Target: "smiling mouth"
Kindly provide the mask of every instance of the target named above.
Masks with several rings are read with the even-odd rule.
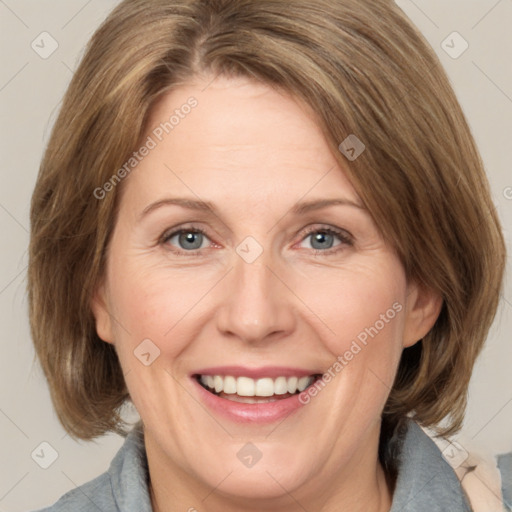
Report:
[[[254,379],[242,376],[237,377],[226,375],[196,375],[194,376],[200,385],[211,393],[221,398],[236,402],[252,404],[255,403],[268,403],[286,399],[298,394],[305,390],[316,382],[321,376],[319,373],[314,375],[302,377],[288,377],[282,376],[275,378],[266,377],[258,379]]]

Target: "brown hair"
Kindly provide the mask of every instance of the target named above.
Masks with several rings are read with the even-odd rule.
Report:
[[[114,348],[98,338],[90,305],[91,295],[103,277],[107,245],[115,223],[120,186],[99,200],[94,193],[127,161],[142,139],[151,107],[164,92],[201,74],[250,77],[286,91],[312,107],[331,147],[385,239],[396,249],[409,278],[427,286],[443,297],[442,311],[432,330],[417,344],[404,350],[395,382],[382,416],[386,425],[393,427],[409,414],[424,426],[436,426],[444,417],[449,420],[439,433],[455,433],[461,426],[472,367],[482,347],[498,306],[505,260],[504,243],[480,157],[462,111],[438,59],[426,41],[391,0],[126,0],[119,5],[94,35],[67,92],[44,157],[32,200],[29,285],[30,320],[35,347],[49,384],[56,411],[66,430],[73,436],[87,440],[109,431],[124,432],[120,408],[129,396]],[[365,143],[366,149],[355,161],[346,160],[337,147],[351,133]]]

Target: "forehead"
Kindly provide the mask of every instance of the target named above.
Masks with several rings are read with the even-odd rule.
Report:
[[[343,192],[344,197],[357,201],[357,195],[334,156],[310,108],[292,97],[267,85],[246,79],[219,77],[214,80],[193,82],[166,93],[154,106],[150,114],[147,135],[155,145],[130,177],[130,188],[139,195],[153,196],[177,191],[219,201],[250,200],[258,203],[295,202],[309,192],[316,197],[328,193]]]

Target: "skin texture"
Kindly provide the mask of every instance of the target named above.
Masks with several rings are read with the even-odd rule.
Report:
[[[440,311],[441,298],[407,280],[403,268],[393,249],[385,244],[367,210],[349,205],[337,205],[297,215],[290,213],[296,202],[332,198],[361,202],[334,158],[310,109],[268,86],[241,78],[205,77],[167,93],[152,110],[148,134],[193,95],[199,104],[146,156],[124,182],[119,214],[109,249],[105,278],[92,304],[99,336],[116,347],[131,396],[144,422],[154,509],[163,512],[195,508],[199,511],[338,511],[389,510],[392,497],[377,456],[381,413],[393,382],[402,349],[417,342],[431,329]],[[200,368],[224,365],[264,366],[279,365],[299,367],[322,373],[332,366],[364,329],[374,325],[397,302],[401,308],[310,403],[275,425],[239,424],[214,414],[201,404],[190,374]],[[150,204],[173,196],[213,202],[216,214],[167,204],[142,213]],[[193,226],[207,231],[199,249],[193,250],[176,235],[165,242],[163,234]],[[143,339],[151,339],[161,354],[150,366],[144,366],[133,354]],[[254,238],[264,251],[253,263],[247,263],[235,250],[248,235]],[[243,466],[236,454],[247,442],[255,444],[263,456],[251,469]],[[328,226],[350,234],[350,242],[334,237],[315,245],[315,236]]]

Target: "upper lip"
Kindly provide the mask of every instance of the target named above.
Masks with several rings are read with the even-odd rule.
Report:
[[[213,376],[217,375],[238,377],[243,376],[255,379],[268,377],[269,378],[276,378],[280,376],[290,377],[295,376],[300,377],[316,375],[322,373],[321,371],[293,367],[275,366],[255,367],[233,366],[219,366],[213,367],[203,368],[193,372],[191,376],[202,375],[209,375]]]

